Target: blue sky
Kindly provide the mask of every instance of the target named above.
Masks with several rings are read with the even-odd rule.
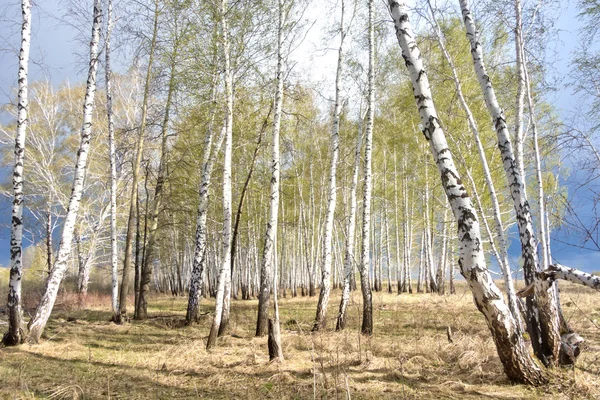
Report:
[[[58,0],[48,0],[43,2],[37,2],[33,12],[32,30],[33,28],[30,70],[30,81],[47,78],[56,83],[66,81],[77,82],[85,80],[85,63],[82,58],[74,53],[74,49],[81,49],[76,29],[58,21],[64,12]],[[7,103],[11,92],[16,84],[17,63],[16,52],[20,37],[20,1],[10,0],[8,4],[0,6],[0,31],[0,104]],[[553,45],[558,56],[554,58],[555,76],[567,77],[569,70],[568,54],[578,46],[578,30],[581,25],[576,16],[577,12],[572,2],[566,0],[556,25],[558,39]],[[558,262],[589,271],[600,268],[600,252],[585,251],[553,241],[553,255]],[[558,82],[559,90],[548,99],[558,108],[564,119],[568,119],[575,110],[575,97],[571,90],[566,86],[566,82]],[[9,235],[8,229],[0,229],[0,265],[8,265]],[[0,226],[8,226],[10,219],[10,200],[0,196]],[[520,251],[515,231],[511,233],[513,239],[509,254],[517,261]],[[574,241],[561,234],[554,234],[561,241]],[[0,171],[4,175],[10,171]],[[7,118],[0,116],[0,120]]]

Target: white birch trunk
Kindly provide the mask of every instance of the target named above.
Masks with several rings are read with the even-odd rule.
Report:
[[[344,258],[344,271],[342,293],[336,326],[336,330],[340,330],[345,329],[347,308],[349,300],[352,280],[353,268],[355,260],[355,237],[356,221],[357,199],[357,194],[362,142],[362,126],[363,116],[359,114],[359,126],[356,145],[353,172],[350,190],[350,201],[346,240],[346,246]]]
[[[542,372],[528,353],[523,339],[519,333],[513,317],[503,300],[501,293],[495,285],[486,267],[478,223],[473,206],[456,169],[434,106],[427,76],[408,17],[406,4],[394,0],[390,0],[389,5],[396,29],[396,34],[411,80],[425,138],[429,142],[434,159],[441,175],[441,180],[456,220],[459,240],[461,244],[459,262],[462,274],[468,282],[477,306],[484,316],[496,345],[500,359],[509,378],[516,381],[537,384],[542,384],[545,380]]]
[[[277,54],[276,87],[274,103],[273,135],[272,142],[269,217],[267,223],[260,273],[260,285],[256,336],[264,336],[268,331],[269,316],[268,308],[269,308],[274,260],[276,256],[276,250],[275,246],[277,231],[280,182],[280,145],[279,140],[283,100],[283,26],[284,22],[283,9],[283,0],[278,0]],[[273,329],[278,330],[279,321],[275,318]]]
[[[496,238],[498,242],[498,246],[496,247],[495,241],[490,231],[487,221],[482,211],[480,213],[486,229],[490,238],[490,242],[504,276],[509,304],[512,314],[522,330],[520,312],[517,302],[516,293],[512,279],[508,255],[508,247],[501,218],[501,212],[495,188],[483,146],[480,139],[479,130],[470,108],[465,99],[462,90],[462,86],[460,82],[454,62],[446,48],[434,11],[429,1],[430,7],[437,39],[443,54],[451,69],[457,95],[460,103],[466,115],[469,126],[474,138],[475,142],[481,162],[483,172],[490,196],[494,218]],[[472,186],[478,204],[480,204],[479,197],[476,187],[467,169],[468,178],[473,182]]]
[[[535,238],[530,210],[525,193],[522,177],[516,165],[514,156],[503,111],[498,102],[490,78],[486,72],[481,45],[479,41],[479,35],[470,11],[468,0],[460,0],[460,4],[477,76],[490,114],[491,114],[498,138],[498,143],[516,214],[522,251],[524,276],[527,285],[535,280],[535,274],[539,269],[537,250],[537,242]],[[541,285],[537,285],[535,295],[527,297],[527,313],[528,328],[536,356],[546,365],[552,364],[558,361],[561,340],[560,336],[557,303],[554,293],[545,289]]]
[[[361,332],[366,335],[371,335],[373,332],[372,297],[369,274],[369,269],[371,261],[370,245],[372,182],[372,150],[373,132],[375,100],[374,93],[374,0],[369,0],[368,38],[369,54],[367,108],[365,140],[364,176],[363,209],[362,234],[362,250],[359,270],[361,277],[361,288],[363,300],[363,315]]]
[[[215,309],[212,326],[210,332],[207,342],[207,350],[216,344],[217,337],[222,331],[222,325],[224,310],[225,298],[231,283],[231,258],[232,204],[232,184],[231,179],[232,169],[232,141],[233,119],[233,103],[232,72],[230,66],[230,52],[228,20],[227,21],[228,1],[223,0],[221,10],[222,36],[224,63],[225,93],[226,99],[226,111],[225,136],[223,170],[223,193],[222,198],[223,212],[222,255],[217,288]]]
[[[199,191],[199,195],[198,214],[196,226],[195,243],[195,249],[192,264],[187,312],[186,313],[186,323],[190,324],[198,321],[198,309],[204,283],[203,279],[207,262],[206,248],[207,240],[207,218],[209,198],[209,191],[214,160],[222,144],[225,134],[225,127],[224,125],[213,151],[212,147],[214,132],[214,119],[217,108],[216,94],[217,90],[217,73],[215,72],[211,92],[211,99],[212,107],[207,130],[204,142],[204,147],[202,167],[202,173]]]
[[[23,269],[22,260],[23,220],[23,172],[25,149],[25,143],[28,119],[28,70],[31,34],[31,5],[29,0],[22,0],[21,5],[22,16],[21,39],[21,46],[19,55],[18,76],[18,101],[17,128],[14,151],[15,160],[12,181],[14,197],[12,209],[10,249],[10,267],[9,290],[7,304],[9,316],[9,324],[8,331],[1,340],[5,345],[12,346],[20,344],[24,339],[22,324],[21,283]]]
[[[523,181],[523,191],[526,196],[525,168],[524,161],[524,151],[525,133],[523,129],[524,100],[525,92],[525,79],[524,62],[523,53],[520,51],[523,38],[522,35],[522,9],[520,0],[515,0],[515,11],[516,23],[514,32],[515,36],[516,58],[517,86],[517,93],[515,101],[515,121],[514,134],[515,148],[514,150],[515,162]]]
[[[112,87],[111,76],[112,74],[110,60],[111,45],[110,38],[113,26],[112,11],[112,0],[108,0],[107,11],[107,17],[108,21],[105,48],[105,62],[107,109],[108,128],[109,138],[110,181],[110,229],[111,251],[111,302],[113,315],[118,314],[118,253],[117,230],[116,219],[117,215],[116,200],[117,184],[116,161],[114,119],[112,105]]]
[[[340,36],[340,45],[338,49],[338,57],[335,84],[335,101],[331,139],[331,158],[327,207],[323,240],[322,269],[322,273],[321,286],[315,321],[312,330],[316,331],[326,327],[326,321],[327,307],[329,302],[331,287],[332,242],[332,234],[336,203],[336,180],[337,166],[339,154],[339,135],[340,117],[342,109],[341,86],[343,59],[343,45],[345,37],[344,24],[344,0],[341,0],[341,7]]]
[[[78,152],[72,189],[58,252],[53,268],[48,278],[45,291],[29,324],[29,336],[34,342],[38,342],[53,308],[61,281],[68,266],[68,262],[71,251],[74,229],[81,200],[86,172],[86,168],[92,130],[92,116],[96,86],[96,78],[98,63],[98,49],[101,25],[102,13],[100,0],[95,0],[93,7],[93,18],[90,48],[90,58],[83,112],[83,121],[80,146]]]

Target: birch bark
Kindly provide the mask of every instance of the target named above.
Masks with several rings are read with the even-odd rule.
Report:
[[[209,191],[214,160],[220,148],[225,135],[225,128],[221,132],[213,151],[214,121],[215,115],[217,108],[216,94],[217,90],[217,74],[214,70],[215,75],[213,80],[211,92],[211,102],[212,106],[207,130],[204,142],[204,148],[202,168],[202,174],[199,191],[198,215],[197,219],[195,239],[195,249],[192,264],[188,303],[186,315],[186,323],[190,324],[198,321],[198,309],[204,283],[203,278],[207,262],[207,256],[206,251],[207,245],[207,218],[209,198]]]
[[[497,133],[498,143],[516,214],[522,251],[524,276],[528,285],[536,280],[535,274],[539,269],[537,250],[537,242],[535,238],[530,210],[524,189],[523,180],[516,163],[503,111],[498,102],[489,76],[486,71],[478,32],[471,14],[468,0],[460,0],[461,9],[477,77]],[[536,285],[535,296],[527,296],[527,316],[528,328],[535,354],[546,366],[557,362],[561,341],[560,336],[557,303],[553,291],[548,290],[541,285]]]
[[[284,23],[283,6],[283,0],[278,0],[277,50],[276,89],[274,103],[273,138],[272,142],[269,216],[266,229],[260,273],[260,285],[256,336],[264,336],[269,329],[269,310],[273,270],[276,251],[275,245],[277,232],[279,201],[280,173],[280,151],[279,140],[283,100],[283,27]],[[277,318],[273,321],[272,329],[279,330],[279,322]]]
[[[344,29],[344,0],[341,0],[340,43],[338,50],[338,55],[335,84],[335,101],[331,139],[331,156],[328,197],[323,240],[322,267],[322,275],[320,293],[317,308],[315,321],[312,330],[316,331],[326,327],[326,320],[327,308],[329,301],[331,289],[332,240],[332,235],[336,203],[336,196],[337,192],[336,181],[336,177],[339,152],[339,135],[340,117],[342,109],[341,86],[343,59],[343,46],[346,33]]]
[[[93,7],[93,18],[90,48],[90,58],[83,110],[83,120],[80,145],[78,152],[72,188],[57,257],[48,278],[45,291],[38,305],[35,313],[28,325],[30,338],[35,342],[39,341],[41,335],[53,308],[61,281],[68,266],[68,261],[70,256],[74,230],[83,190],[92,129],[92,116],[96,86],[96,78],[98,63],[98,49],[102,18],[101,1],[95,0]]]
[[[362,126],[363,116],[359,114],[359,126],[356,145],[353,172],[350,190],[350,199],[349,218],[347,227],[346,244],[344,259],[344,272],[342,294],[338,314],[336,326],[336,331],[344,329],[346,324],[346,315],[350,294],[355,257],[354,253],[355,243],[356,214],[357,204],[357,192],[360,163],[362,140]]]
[[[433,101],[428,79],[408,17],[406,3],[390,0],[389,5],[396,29],[396,34],[412,83],[415,98],[421,119],[424,137],[429,143],[435,161],[441,175],[441,180],[457,223],[459,240],[461,244],[459,262],[462,274],[468,282],[478,309],[484,314],[506,373],[513,380],[526,383],[540,384],[546,381],[542,372],[528,353],[523,339],[519,333],[514,320],[499,291],[493,282],[486,267],[477,218],[469,197],[462,183],[446,141],[445,135],[441,127]]]
[[[9,290],[7,303],[9,318],[8,331],[1,340],[7,346],[19,345],[24,339],[22,324],[21,281],[23,268],[22,263],[23,219],[23,172],[25,149],[25,142],[28,119],[28,70],[31,34],[31,5],[29,0],[22,0],[21,5],[22,18],[21,35],[21,46],[19,55],[18,76],[18,103],[17,128],[14,151],[15,161],[13,172],[12,182],[14,197],[12,209],[10,248],[10,267]]]
[[[492,235],[486,219],[481,211],[480,214],[487,232],[489,232],[490,242],[504,276],[509,306],[514,317],[522,331],[521,316],[517,302],[516,293],[512,279],[508,256],[508,247],[501,218],[501,211],[486,155],[481,141],[478,127],[470,108],[464,96],[461,83],[453,60],[446,48],[444,40],[431,3],[428,1],[431,13],[437,40],[443,54],[451,69],[457,96],[462,107],[466,115],[469,127],[473,135],[480,159],[484,176],[489,193],[494,217],[496,238],[498,245],[496,246],[494,238]],[[476,198],[477,204],[481,204],[476,187],[467,168],[467,175],[472,183],[472,187]]]
[[[112,85],[111,78],[112,74],[110,57],[111,51],[111,44],[110,39],[113,26],[112,11],[112,0],[108,0],[107,11],[107,32],[105,46],[105,62],[107,109],[108,128],[109,138],[110,181],[110,229],[111,251],[111,302],[113,315],[118,314],[118,253],[117,230],[116,219],[117,215],[116,202],[117,181],[116,164],[115,139],[114,120],[112,104]]]
[[[222,198],[223,210],[222,255],[216,297],[215,311],[213,321],[207,343],[207,350],[216,344],[217,336],[222,333],[227,322],[223,317],[225,306],[225,296],[228,295],[228,288],[231,284],[231,237],[232,223],[231,219],[232,215],[232,185],[231,181],[232,167],[232,140],[233,118],[233,101],[232,72],[230,66],[230,53],[229,32],[227,15],[228,7],[228,0],[222,0],[221,7],[222,41],[223,45],[226,111],[225,136],[223,170],[223,194]]]
[[[371,335],[373,331],[372,295],[370,286],[369,269],[371,262],[370,245],[372,182],[372,150],[375,98],[374,97],[374,0],[369,0],[368,35],[369,56],[368,79],[368,91],[367,96],[368,100],[366,121],[365,142],[364,175],[363,210],[362,233],[362,250],[359,270],[361,277],[361,288],[363,300],[363,315],[361,332],[366,335]]]

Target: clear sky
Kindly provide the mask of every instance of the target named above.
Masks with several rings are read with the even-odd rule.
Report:
[[[81,45],[83,40],[75,27],[65,24],[65,11],[58,0],[37,1],[33,10],[31,59],[29,81],[49,79],[56,84],[66,81],[79,82],[84,80],[86,62],[80,54],[85,54],[85,50]],[[13,96],[16,85],[17,65],[17,55],[20,37],[20,1],[6,0],[0,7],[0,104],[6,104]],[[556,25],[558,40],[553,44],[557,55],[553,56],[556,77],[567,77],[569,70],[569,56],[578,44],[578,31],[581,25],[577,18],[577,12],[573,2],[566,0]],[[553,242],[553,254],[559,262],[587,270],[599,269],[600,252],[588,252]],[[564,81],[557,84],[558,91],[548,98],[559,110],[564,119],[568,119],[575,110],[575,97]],[[8,265],[8,246],[9,230],[0,228],[0,265]],[[0,226],[8,226],[10,219],[10,203],[8,199],[0,197]],[[311,61],[324,57],[321,52],[315,52],[314,44],[308,43],[301,47],[308,49],[313,47]],[[518,241],[513,239],[510,253],[517,259],[519,252]],[[307,17],[319,19],[313,10],[307,13]],[[334,57],[324,64],[331,67],[333,73]],[[0,115],[0,121],[6,121],[7,115]],[[317,24],[312,28],[318,31],[321,27]],[[560,240],[570,239],[559,235]],[[11,171],[0,171],[3,174]],[[303,50],[299,54],[307,54]],[[302,70],[307,69],[301,65]]]

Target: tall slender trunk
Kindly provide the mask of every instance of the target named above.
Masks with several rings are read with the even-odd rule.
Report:
[[[506,291],[511,311],[521,330],[521,315],[517,302],[516,293],[512,279],[508,255],[508,247],[501,218],[501,211],[495,188],[483,146],[481,141],[477,124],[463,94],[461,85],[454,62],[447,50],[438,24],[435,15],[433,8],[429,2],[430,7],[437,39],[443,54],[451,69],[457,96],[462,107],[466,115],[468,123],[476,144],[489,194],[492,205],[496,232],[497,247],[489,229],[487,221],[482,213],[480,213],[486,229],[489,233],[490,241],[493,250],[497,255],[497,259],[501,270],[504,276],[506,287]],[[477,204],[480,204],[479,197],[476,187],[473,182],[472,186],[476,198]],[[467,168],[467,175],[471,180],[471,176]]]
[[[241,192],[234,223],[232,238],[231,265],[231,270],[233,275],[235,263],[240,221],[242,216],[244,203],[249,186],[260,150],[263,137],[268,125],[268,120],[272,111],[272,106],[271,106],[267,115],[263,121],[257,140],[249,170]]]
[[[146,73],[140,125],[139,134],[137,141],[135,159],[133,165],[132,184],[132,189],[129,204],[129,213],[126,238],[123,271],[121,286],[119,296],[119,314],[114,317],[116,323],[124,323],[127,319],[127,297],[129,289],[129,280],[132,261],[132,249],[135,231],[135,210],[138,199],[138,187],[140,166],[143,154],[148,104],[150,95],[150,86],[158,32],[159,8],[159,1],[155,0],[155,6],[153,28],[148,64]]]
[[[176,42],[173,50],[170,68],[170,74],[168,86],[168,91],[165,106],[165,111],[161,131],[161,149],[157,179],[154,195],[150,209],[150,218],[149,227],[147,235],[147,242],[145,241],[142,269],[140,276],[139,299],[136,305],[136,310],[135,315],[136,319],[143,320],[147,319],[147,305],[153,268],[153,262],[159,218],[159,212],[162,200],[166,171],[167,156],[168,150],[167,145],[170,110],[173,94],[175,87],[176,61],[179,42]]]
[[[117,230],[116,219],[117,215],[116,202],[117,183],[116,162],[115,139],[114,119],[112,105],[112,86],[111,79],[112,73],[110,60],[111,44],[110,39],[113,26],[112,11],[112,0],[108,0],[107,11],[107,15],[108,23],[105,46],[105,71],[107,106],[106,104],[107,111],[109,142],[110,180],[110,229],[111,251],[111,302],[113,315],[118,314],[118,253]]]
[[[198,215],[197,219],[195,239],[195,249],[192,264],[186,320],[187,325],[198,321],[198,309],[204,283],[203,276],[204,276],[207,263],[207,217],[211,176],[214,160],[220,148],[225,135],[225,129],[222,129],[214,149],[212,148],[214,127],[214,120],[217,107],[216,95],[217,91],[217,79],[218,75],[215,69],[211,92],[211,109],[208,126],[204,142],[204,147],[202,167],[202,173],[199,191]]]
[[[2,342],[9,347],[20,344],[24,339],[22,324],[21,281],[23,268],[22,263],[23,203],[24,196],[23,191],[23,169],[25,149],[25,142],[28,119],[28,71],[31,31],[31,5],[29,0],[21,0],[22,17],[21,38],[21,47],[19,55],[18,78],[18,104],[17,127],[14,152],[15,159],[12,182],[14,197],[12,208],[12,214],[10,248],[10,269],[9,290],[7,304],[9,315],[9,324],[8,331],[3,337]]]
[[[231,179],[232,169],[232,141],[233,119],[233,103],[232,72],[230,66],[230,50],[228,21],[226,16],[228,9],[228,0],[223,0],[221,8],[222,42],[223,46],[226,107],[225,140],[223,168],[223,194],[222,198],[223,206],[222,256],[217,288],[215,310],[213,321],[207,342],[207,350],[216,345],[217,337],[221,335],[228,321],[224,319],[225,297],[229,295],[231,280],[231,246],[232,186]]]
[[[52,227],[52,219],[51,206],[49,205],[47,210],[46,227],[46,258],[48,275],[51,272],[53,264],[53,247],[52,234],[53,230]]]
[[[352,179],[350,190],[350,205],[349,210],[346,240],[346,246],[344,260],[344,272],[342,294],[338,314],[336,326],[336,330],[340,330],[345,329],[347,308],[349,300],[355,259],[355,238],[357,199],[357,193],[360,164],[362,140],[362,126],[363,116],[359,114],[359,128],[357,132],[357,137]]]
[[[81,199],[86,172],[87,159],[89,154],[90,141],[92,130],[92,118],[96,85],[96,77],[98,62],[98,48],[102,18],[101,1],[95,0],[93,8],[93,20],[90,47],[90,59],[83,111],[83,121],[80,146],[77,155],[73,184],[67,212],[65,219],[57,257],[47,282],[45,291],[33,317],[28,324],[29,336],[33,341],[38,342],[54,305],[60,284],[67,268],[70,255],[74,230]]]
[[[283,36],[283,0],[278,0],[277,52],[276,87],[274,103],[273,137],[272,142],[269,217],[267,223],[260,273],[260,285],[256,336],[264,336],[269,329],[269,311],[268,311],[270,299],[274,261],[276,257],[276,242],[279,200],[280,174],[280,155],[279,140],[283,100]],[[276,317],[272,322],[272,329],[279,331],[279,321]]]
[[[517,167],[503,111],[497,101],[490,77],[487,75],[477,29],[470,11],[468,0],[460,0],[460,4],[478,80],[497,133],[498,143],[516,214],[522,252],[525,281],[528,285],[536,280],[536,274],[539,270],[537,251],[537,242],[535,238],[530,210],[524,189],[522,177]],[[546,365],[554,364],[557,360],[561,342],[560,337],[557,304],[552,288],[547,288],[540,283],[536,287],[535,296],[527,296],[527,315],[528,329],[536,356]]]
[[[336,196],[337,192],[336,181],[337,166],[339,154],[339,135],[340,117],[342,110],[341,85],[343,58],[343,45],[345,37],[344,24],[344,0],[341,0],[340,41],[340,45],[338,49],[338,56],[335,85],[335,101],[331,139],[331,157],[328,199],[322,248],[322,275],[320,292],[315,321],[312,330],[316,331],[326,327],[326,321],[327,307],[329,302],[331,287],[332,242],[332,235],[334,218],[336,203]]]
[[[363,214],[362,229],[362,247],[360,267],[362,298],[363,296],[363,317],[361,331],[363,334],[370,335],[373,333],[373,320],[372,297],[369,274],[369,269],[371,262],[370,246],[372,179],[372,148],[375,100],[374,91],[374,0],[369,0],[368,35],[369,60],[368,75],[368,108],[366,121],[364,172]]]
[[[504,302],[501,293],[495,285],[486,267],[485,257],[481,244],[479,226],[474,209],[457,171],[434,105],[428,79],[408,17],[406,4],[394,0],[390,0],[389,5],[396,29],[396,34],[411,80],[425,138],[429,143],[433,157],[441,175],[441,180],[456,220],[459,240],[461,244],[459,260],[462,274],[469,283],[477,307],[485,317],[498,351],[500,359],[509,378],[521,382],[540,384],[546,380],[542,372],[528,353],[523,339],[508,308]]]
[[[526,197],[526,184],[524,158],[524,151],[525,133],[523,127],[524,101],[525,93],[525,79],[524,60],[523,55],[520,50],[522,39],[522,9],[520,0],[515,0],[515,27],[514,32],[515,38],[516,58],[517,90],[515,104],[514,149],[514,155],[516,167],[518,169],[523,182],[523,192]]]

